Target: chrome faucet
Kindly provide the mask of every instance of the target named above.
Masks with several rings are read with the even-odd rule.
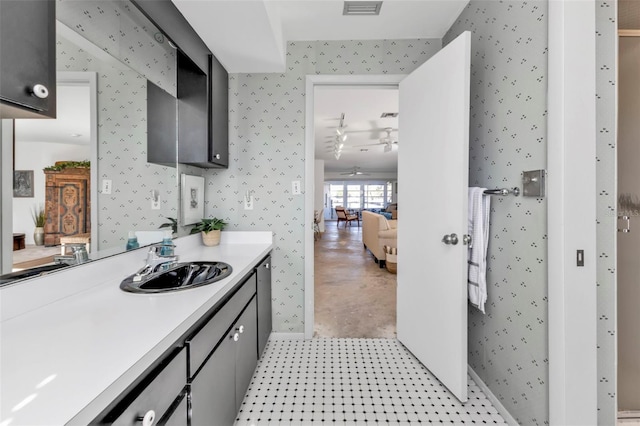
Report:
[[[64,255],[54,256],[54,262],[57,264],[61,264],[76,265],[84,263],[88,261],[89,259],[85,243],[80,243],[78,244],[68,244],[66,245],[72,249],[72,255]]]
[[[161,249],[169,246],[174,249],[175,245],[171,244],[164,244],[160,243],[151,245],[147,254],[147,258],[145,266],[135,273],[133,277],[134,282],[145,280],[150,277],[159,270],[165,270],[176,264],[179,258],[177,255],[165,255],[161,254]]]

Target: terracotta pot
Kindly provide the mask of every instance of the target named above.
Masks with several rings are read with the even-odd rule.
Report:
[[[36,227],[33,235],[34,239],[35,245],[40,246],[44,245],[44,238],[45,236],[43,227]]]
[[[221,235],[221,231],[219,230],[214,230],[207,233],[208,232],[201,232],[203,244],[206,246],[215,246],[219,244],[220,242]]]

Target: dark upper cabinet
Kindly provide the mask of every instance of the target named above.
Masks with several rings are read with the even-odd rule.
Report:
[[[178,163],[207,168],[228,168],[228,73],[210,52],[204,43],[170,0],[134,0],[134,4],[178,47],[177,82],[177,123],[178,145],[177,159]],[[149,144],[148,153],[169,151],[169,148],[158,146],[165,138],[154,138]],[[175,160],[175,156],[167,160],[156,157],[148,156],[148,162],[168,165]],[[158,122],[161,118],[149,116],[149,122]],[[149,114],[153,114],[157,108],[149,106]],[[158,108],[164,111],[168,106]],[[172,102],[167,98],[166,103]]]
[[[176,149],[177,143],[177,133],[176,98],[161,88],[147,80],[147,161],[151,163],[167,166],[175,167],[177,159]]]
[[[56,73],[55,0],[0,0],[0,118],[56,118]]]
[[[183,53],[179,50],[177,61],[178,65],[177,76],[178,117],[178,163],[206,167],[209,160],[209,121],[208,117],[209,87],[207,74],[203,71]]]
[[[218,167],[227,168],[229,163],[228,134],[228,94],[229,90],[228,81],[228,74],[225,69],[213,55],[210,55],[210,69],[209,69],[211,93],[210,104],[209,158],[209,162],[216,165]]]

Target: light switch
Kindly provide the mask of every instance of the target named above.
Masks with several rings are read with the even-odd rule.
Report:
[[[111,194],[112,190],[112,180],[108,179],[103,179],[102,184],[102,193],[105,194]]]
[[[300,195],[301,193],[301,185],[300,181],[292,181],[292,194],[295,195]]]

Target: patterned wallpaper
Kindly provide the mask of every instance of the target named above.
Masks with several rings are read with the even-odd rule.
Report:
[[[230,121],[230,165],[228,170],[206,171],[206,214],[227,218],[230,230],[266,230],[275,232],[275,248],[273,254],[273,296],[274,330],[281,332],[303,332],[304,328],[304,216],[304,195],[291,195],[291,181],[298,180],[304,185],[305,74],[400,74],[409,73],[441,48],[440,39],[421,40],[341,41],[316,41],[292,42],[288,44],[286,74],[232,74],[229,79],[230,87],[229,115]],[[255,210],[244,210],[241,206],[245,191],[251,191],[255,202]]]
[[[547,10],[547,2],[505,2],[472,0],[442,40],[445,45],[466,29],[472,32],[471,75],[471,95],[469,179],[470,186],[497,187],[521,186],[521,171],[546,168]],[[491,207],[491,229],[488,253],[488,299],[485,316],[474,308],[469,308],[469,363],[513,417],[522,425],[548,424],[548,365],[547,246],[547,199],[508,196],[492,198]]]
[[[172,95],[176,96],[176,50],[170,47],[164,35],[128,0],[103,0],[97,1],[75,0],[56,0],[56,7],[57,19],[79,34],[84,38],[148,79]]]
[[[598,328],[597,332],[598,382],[598,425],[614,425],[616,421],[616,389],[617,385],[616,370],[616,328],[617,315],[616,308],[616,237],[617,233],[616,212],[617,201],[616,140],[616,133],[617,27],[617,18],[616,1],[596,1],[596,144],[597,202],[596,209],[597,229],[596,242],[598,255],[597,264],[597,302]]]
[[[177,217],[177,186],[176,169],[147,163],[146,112],[146,78],[134,71],[115,68],[103,62],[59,35],[57,45],[57,67],[59,71],[97,71],[98,109],[98,183],[92,184],[95,189],[103,179],[111,179],[113,186],[112,195],[98,193],[98,213],[99,250],[115,247],[125,248],[128,230],[156,230],[166,216]],[[151,192],[154,188],[161,193],[161,210],[151,210]]]
[[[230,76],[230,169],[218,171],[184,168],[190,174],[206,175],[207,183],[207,215],[226,217],[232,230],[270,230],[275,233],[274,268],[274,324],[276,331],[303,332],[303,196],[290,195],[290,182],[304,177],[304,75],[309,74],[393,74],[410,72],[440,48],[440,40],[295,42],[288,45],[286,74],[238,74]],[[490,187],[519,185],[521,171],[545,167],[546,46],[546,2],[471,1],[445,38],[447,43],[464,30],[473,31],[470,184]],[[486,317],[470,309],[469,362],[519,423],[531,424],[548,422],[547,390],[546,199],[495,198],[492,204],[492,240],[490,245],[489,300]],[[615,120],[615,1],[597,2],[598,94],[597,98],[598,158],[598,394],[599,424],[613,424],[615,416],[615,215]],[[116,124],[100,120],[100,176],[114,178],[114,188],[128,193],[110,197],[100,196],[100,240],[106,246],[124,243],[121,230],[143,226],[154,227],[163,216],[177,216],[176,170],[137,162],[146,157],[144,124],[146,107],[144,99],[126,100],[129,114]],[[150,52],[156,33],[133,19],[115,20],[125,2],[85,2],[76,31],[100,29],[118,30],[100,43],[106,49],[110,39],[115,56],[126,52],[116,40],[126,36],[128,49],[137,53],[124,61],[167,90],[174,91],[171,51],[165,49],[160,58],[140,57],[138,52]],[[122,90],[144,92],[145,79],[130,73],[102,70],[99,77],[99,109],[119,110]],[[69,70],[84,70],[91,55],[66,49],[57,59]],[[167,185],[162,210],[153,216],[145,208],[149,202],[147,187]],[[240,206],[245,191],[252,191],[257,208],[247,212]],[[145,201],[122,217],[108,212],[119,211],[140,199]],[[109,142],[117,139],[122,149],[108,149]]]

